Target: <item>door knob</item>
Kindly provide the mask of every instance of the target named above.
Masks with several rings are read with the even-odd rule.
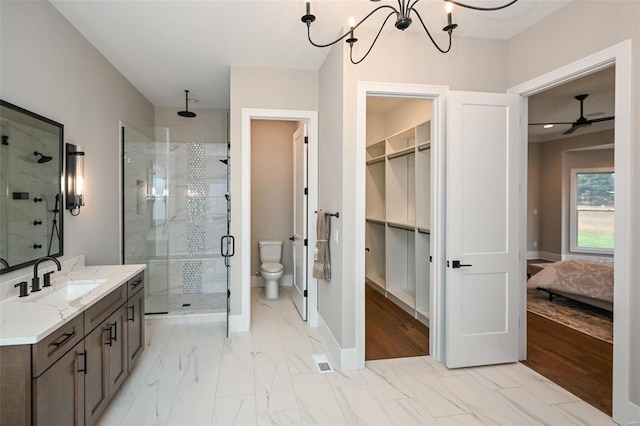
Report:
[[[469,264],[461,264],[459,260],[453,260],[452,263],[452,268],[457,269],[455,268],[466,267],[470,267],[473,265]]]

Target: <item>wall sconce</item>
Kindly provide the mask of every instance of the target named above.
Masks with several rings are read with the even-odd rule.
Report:
[[[84,206],[84,160],[85,152],[79,147],[73,144],[67,143],[66,146],[66,207],[74,217],[80,214],[80,206]]]

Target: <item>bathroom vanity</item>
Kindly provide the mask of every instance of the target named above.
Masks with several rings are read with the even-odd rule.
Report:
[[[123,265],[118,266],[84,267],[55,274],[51,287],[24,297],[12,296],[0,302],[0,425],[93,425],[131,371],[144,349],[144,265]]]

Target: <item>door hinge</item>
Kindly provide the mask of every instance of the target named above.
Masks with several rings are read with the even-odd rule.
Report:
[[[304,143],[307,144],[308,144],[308,136],[305,136],[304,139]]]
[[[433,257],[431,256],[429,256],[429,261],[430,263],[433,262]]]
[[[304,297],[308,297],[308,290],[305,289],[303,293]]]
[[[308,239],[305,238],[304,241],[304,246],[308,246]]]
[[[308,195],[308,188],[304,188],[304,195]]]
[[[227,290],[227,297],[229,298],[231,294],[230,290]]]

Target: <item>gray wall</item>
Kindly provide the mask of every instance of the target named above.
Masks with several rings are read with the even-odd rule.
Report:
[[[65,258],[85,254],[87,264],[118,264],[120,260],[119,242],[120,198],[119,169],[120,165],[119,142],[119,120],[124,121],[138,128],[153,128],[154,106],[132,86],[48,1],[2,1],[1,6],[0,37],[1,62],[0,69],[0,95],[2,99],[64,124],[64,141],[84,146],[86,154],[85,161],[86,204],[77,218],[64,211],[64,244]]]
[[[389,31],[379,41],[369,57],[357,66],[350,64],[347,49],[341,44],[335,46],[321,69],[321,99],[331,96],[332,102],[325,103],[331,110],[331,116],[321,100],[321,130],[326,129],[330,137],[324,138],[321,131],[321,150],[332,152],[335,158],[341,158],[341,168],[334,168],[342,174],[330,178],[338,183],[328,191],[321,185],[321,201],[340,211],[342,218],[334,225],[341,230],[341,247],[356,247],[356,199],[355,186],[346,183],[355,181],[356,141],[356,105],[358,81],[372,81],[440,85],[446,85],[455,90],[462,90],[504,92],[507,88],[507,44],[503,41],[476,39],[456,39],[451,53],[445,56],[439,53],[430,43],[426,42],[422,33]],[[355,288],[363,284],[356,281],[355,267],[351,250],[342,250],[331,243],[333,274],[330,285],[319,284],[320,314],[343,349],[355,347]],[[328,67],[337,55],[342,59],[342,64]],[[344,112],[337,117],[336,110]],[[368,36],[363,29],[363,39]]]
[[[294,70],[232,66],[230,79],[231,151],[231,194],[241,194],[243,182],[242,171],[239,166],[241,157],[250,153],[242,153],[242,108],[282,109],[293,110],[318,110],[318,71]],[[243,267],[246,262],[250,271],[250,259],[244,259],[239,254],[244,232],[250,232],[249,229],[241,229],[241,213],[244,208],[241,197],[235,197],[232,201],[232,213],[231,234],[235,236],[236,240],[237,255],[231,258],[231,292],[237,296],[231,298],[231,313],[237,315],[241,313],[242,292],[241,287]]]
[[[598,167],[613,166],[613,150],[583,151],[592,153],[588,155],[580,155],[581,150],[570,153],[567,151],[609,144],[613,142],[613,130],[591,133],[542,143],[530,144],[538,146],[539,153],[537,165],[534,163],[535,155],[529,159],[529,177],[536,168],[539,175],[536,188],[533,181],[529,183],[529,201],[538,206],[537,235],[529,234],[529,243],[534,240],[538,241],[538,251],[554,255],[553,260],[569,252],[569,227],[564,225],[563,215],[568,215],[569,203],[570,169],[578,167]],[[533,216],[529,207],[529,218]],[[537,193],[537,200],[531,199]],[[531,248],[527,250],[537,250]]]
[[[227,142],[227,117],[228,111],[223,109],[216,109],[192,108],[190,105],[189,109],[198,115],[194,118],[185,118],[177,115],[177,112],[184,110],[184,108],[162,107],[155,108],[155,127],[165,127],[170,129],[170,141],[175,142],[210,143],[222,143]]]
[[[252,274],[260,270],[260,262],[258,244],[259,240],[283,240],[282,263],[285,269],[285,274],[293,274],[292,244],[288,239],[293,233],[293,135],[299,123],[291,121],[253,120],[251,131],[251,155],[252,159],[251,182],[251,270]]]
[[[510,40],[508,44],[508,81],[510,87],[521,83],[626,40],[630,39],[632,43],[632,86],[631,101],[633,118],[631,126],[632,151],[629,160],[632,173],[632,183],[631,218],[640,218],[640,174],[634,172],[640,169],[640,131],[637,107],[640,103],[640,27],[640,3],[635,1],[573,1],[559,11]],[[640,309],[630,309],[630,340],[629,357],[632,361],[640,359]],[[640,406],[640,362],[630,362],[630,400]],[[632,243],[631,252],[627,254],[631,260],[640,258],[640,224],[633,220],[628,230],[631,236]],[[630,278],[631,288],[630,300],[640,300],[640,281],[631,277],[640,277],[640,262],[633,262]]]

